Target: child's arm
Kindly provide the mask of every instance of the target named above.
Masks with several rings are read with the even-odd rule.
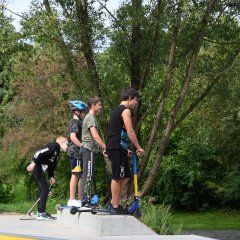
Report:
[[[93,127],[89,127],[91,128],[89,129],[94,140],[96,141],[100,148],[105,149],[106,149],[106,145],[105,144],[98,133],[97,129],[95,128],[97,127],[91,126]]]
[[[76,146],[81,147],[81,143],[77,137],[76,133],[74,132],[73,131],[70,135],[70,139]]]

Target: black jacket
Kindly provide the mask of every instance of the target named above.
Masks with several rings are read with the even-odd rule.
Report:
[[[36,163],[37,164],[47,165],[48,167],[47,169],[49,177],[54,177],[54,171],[56,167],[59,160],[60,152],[60,145],[56,142],[50,142],[44,146],[36,152],[35,153],[32,159],[32,161]]]

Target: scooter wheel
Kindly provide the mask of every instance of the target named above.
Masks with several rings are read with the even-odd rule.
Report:
[[[77,207],[73,207],[70,209],[70,213],[73,215],[75,215],[78,211]]]
[[[62,210],[63,205],[61,204],[57,204],[55,207],[56,211]]]
[[[141,218],[142,215],[140,209],[138,209],[134,212],[134,216],[137,218]]]
[[[90,210],[91,214],[95,215],[96,214],[97,214],[96,208],[95,207]]]

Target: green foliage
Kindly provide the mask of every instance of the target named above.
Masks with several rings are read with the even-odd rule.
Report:
[[[235,170],[226,173],[226,177],[225,177],[223,186],[224,190],[222,193],[222,200],[223,204],[228,204],[226,205],[231,206],[239,209],[240,207],[239,203],[240,195],[240,173],[239,169],[235,169]]]
[[[175,226],[174,227],[171,221],[172,221],[172,217],[170,211],[170,206],[162,205],[158,205],[146,204],[143,209],[142,212],[142,219],[143,223],[147,225],[153,230],[157,233],[163,235],[176,234],[180,234],[181,232],[182,227],[181,225]]]
[[[13,80],[16,76],[16,74],[13,69],[13,67],[16,55],[21,51],[27,50],[27,44],[24,43],[21,38],[22,37],[20,33],[16,32],[12,23],[13,19],[10,18],[5,15],[4,8],[2,4],[0,4],[0,116],[1,120],[0,125],[0,138],[2,138],[4,134],[8,129],[11,125],[11,118],[9,112],[11,108],[11,102],[15,94],[12,84]]]
[[[10,184],[0,183],[0,203],[10,203],[13,199],[14,195],[13,188]]]
[[[15,144],[10,145],[8,149],[0,151],[0,162],[1,166],[0,173],[0,182],[6,183],[10,184],[11,183],[14,187],[17,182],[18,182],[18,178],[21,173],[23,170],[23,164],[24,160],[19,158],[18,156],[19,150],[19,145]],[[14,174],[11,173],[15,172],[14,173]]]
[[[136,12],[130,1],[124,1],[115,13],[115,17],[110,19],[101,4],[95,6],[94,1],[88,2],[88,20],[87,27],[89,39],[83,37],[83,27],[79,18],[77,6],[70,0],[49,1],[51,11],[35,0],[22,22],[22,32],[16,32],[12,24],[12,20],[4,15],[4,7],[0,12],[0,119],[0,143],[3,148],[0,152],[0,180],[7,184],[15,184],[22,175],[26,176],[26,167],[35,150],[58,135],[65,135],[70,114],[66,104],[69,99],[77,99],[86,100],[92,92],[91,72],[95,65],[97,73],[93,78],[99,78],[100,91],[104,105],[104,114],[98,116],[105,134],[108,119],[112,108],[119,103],[119,91],[133,83],[132,68],[134,64],[133,53],[134,38],[133,29],[139,23],[139,52],[140,62],[138,67],[141,74],[148,63],[149,67],[145,82],[141,88],[140,119],[140,127],[139,131],[141,146],[147,145],[165,85],[170,48],[174,29],[178,20],[176,16],[176,4],[170,1],[161,1],[160,14],[156,15],[156,1],[146,1]],[[239,118],[239,57],[226,72],[226,66],[235,56],[239,47],[239,22],[236,17],[239,12],[239,5],[218,0],[214,6],[206,32],[191,78],[190,84],[184,104],[177,116],[177,121],[205,89],[216,81],[216,87],[189,118],[173,132],[166,150],[151,194],[158,203],[166,203],[176,207],[205,210],[210,207],[225,204],[236,206],[240,199],[239,186]],[[208,1],[182,1],[182,14],[173,67],[173,74],[170,91],[165,104],[161,122],[154,142],[151,147],[151,153],[144,177],[139,186],[144,183],[152,167],[160,146],[161,137],[171,109],[175,104],[182,86],[190,57],[196,46],[197,30],[201,28]],[[63,154],[56,173],[57,182],[52,195],[53,201],[66,201],[69,191],[70,169],[68,159]],[[95,165],[96,186],[102,203],[106,201],[106,174],[103,169],[102,160],[99,156]],[[82,50],[82,38],[89,43],[94,53],[90,62]],[[151,50],[155,21],[159,24],[152,56],[149,63],[146,62]],[[30,191],[29,177],[23,178]],[[104,18],[107,18],[109,25],[104,27]]]
[[[66,200],[69,198],[69,186],[71,174],[70,164],[68,158],[66,154],[62,154],[62,155],[56,169],[55,174],[56,183],[52,190],[51,191],[52,193],[51,198],[59,201],[63,204],[65,204]]]
[[[239,103],[235,100],[239,98],[239,77],[227,76],[220,86],[214,92],[208,100],[204,102],[190,118],[184,122],[180,129],[175,130],[170,141],[157,178],[158,179],[152,192],[152,194],[158,202],[170,204],[176,208],[192,209],[205,211],[213,207],[224,205],[239,208],[239,201],[240,197],[239,192],[239,140]],[[237,64],[233,66],[238,71],[239,65]]]

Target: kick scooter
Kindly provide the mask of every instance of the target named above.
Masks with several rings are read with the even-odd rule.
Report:
[[[138,190],[137,173],[137,157],[135,152],[133,152],[132,155],[133,172],[134,182],[134,201],[132,205],[128,210],[129,213],[133,215],[137,218],[140,218],[141,216],[140,208],[139,207]]]

